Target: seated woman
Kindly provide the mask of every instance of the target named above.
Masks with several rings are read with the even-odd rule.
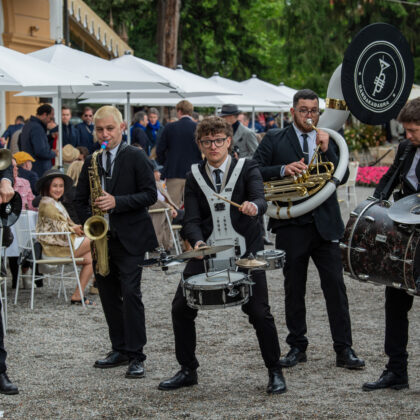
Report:
[[[77,263],[83,266],[80,275],[80,282],[83,292],[93,274],[92,260],[90,246],[90,240],[83,235],[82,226],[74,223],[70,218],[61,200],[65,192],[72,187],[73,182],[71,178],[56,170],[53,169],[46,172],[43,176],[37,183],[37,189],[40,193],[42,197],[39,206],[39,211],[36,231],[40,233],[51,232],[72,232],[71,239],[74,255],[77,258],[83,258],[83,262]],[[44,258],[61,257],[66,257],[70,256],[70,251],[67,236],[47,236],[39,236],[38,239],[42,246]],[[82,304],[80,293],[77,286],[71,298],[71,304]],[[86,305],[94,305],[94,302],[85,297],[84,301]]]

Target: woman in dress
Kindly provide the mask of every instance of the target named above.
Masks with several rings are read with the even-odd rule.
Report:
[[[84,236],[83,228],[72,221],[66,209],[61,201],[65,192],[71,188],[73,183],[72,179],[68,176],[56,170],[53,169],[46,172],[43,176],[37,183],[37,189],[40,193],[42,197],[39,206],[39,211],[36,231],[41,233],[50,232],[72,232],[71,239],[74,255],[77,258],[83,258],[83,261],[76,263],[83,266],[80,273],[80,282],[83,292],[93,274],[90,240]],[[38,237],[41,244],[44,258],[61,257],[66,257],[71,256],[67,236],[47,235]],[[71,299],[71,304],[82,304],[80,293],[77,285]],[[84,301],[86,305],[94,305],[94,302],[85,297]]]

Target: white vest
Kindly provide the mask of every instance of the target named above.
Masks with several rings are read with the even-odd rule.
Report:
[[[234,245],[234,247],[225,251],[216,254],[216,258],[209,260],[209,271],[216,271],[235,267],[234,261],[236,257],[240,257],[244,255],[246,251],[246,245],[245,238],[234,230],[231,222],[230,211],[230,204],[218,198],[214,195],[215,191],[209,187],[199,170],[197,163],[191,166],[193,176],[207,199],[211,212],[213,224],[213,230],[206,242],[208,246],[230,245]],[[240,158],[237,163],[228,182],[219,194],[230,200],[233,191],[246,159]]]

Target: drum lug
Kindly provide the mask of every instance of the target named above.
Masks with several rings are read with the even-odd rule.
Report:
[[[226,294],[224,289],[222,292],[222,298],[223,304],[226,304]]]
[[[202,305],[203,305],[203,302],[202,293],[203,292],[199,291],[199,304]]]
[[[350,211],[350,216],[352,216],[357,217],[359,214],[357,212],[353,211],[351,213]]]
[[[368,251],[364,248],[358,247],[354,247],[356,248],[352,248],[357,252],[363,253]]]
[[[411,265],[413,264],[413,260],[409,259],[405,260],[397,257],[397,256],[390,254],[389,257],[390,260],[391,258],[391,261],[401,261],[405,263],[406,264]]]
[[[348,245],[342,242],[339,242],[339,247],[342,249],[347,249],[348,247]]]
[[[375,219],[371,216],[365,216],[365,218],[364,216],[365,220],[373,223],[375,222]]]
[[[366,281],[368,280],[370,276],[366,274],[359,274],[357,275],[359,280]]]

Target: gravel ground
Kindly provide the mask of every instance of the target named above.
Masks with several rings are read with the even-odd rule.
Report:
[[[35,310],[29,310],[29,291],[22,290],[17,307],[12,304],[12,293],[9,289],[9,327],[6,340],[8,371],[10,378],[19,386],[20,394],[15,396],[0,396],[0,417],[11,419],[75,419],[204,418],[208,419],[313,418],[341,419],[346,418],[390,418],[411,419],[420,417],[420,360],[418,355],[420,320],[416,314],[420,309],[420,298],[415,299],[411,315],[409,350],[410,358],[410,390],[396,391],[388,390],[366,393],[361,391],[362,382],[378,378],[387,360],[383,350],[384,328],[384,288],[346,278],[353,328],[354,347],[359,356],[365,359],[367,366],[364,371],[348,371],[336,367],[324,301],[315,267],[311,264],[307,290],[308,348],[308,362],[284,371],[289,392],[278,396],[268,396],[265,391],[267,377],[254,332],[239,307],[214,311],[202,311],[197,318],[199,370],[199,384],[195,387],[169,392],[157,391],[157,383],[175,373],[178,368],[174,354],[174,344],[170,316],[171,301],[179,279],[179,274],[164,275],[159,271],[146,270],[143,277],[143,289],[148,333],[146,379],[130,380],[124,378],[125,366],[107,370],[93,369],[93,362],[108,351],[110,347],[106,325],[100,304],[95,308],[70,307],[62,298],[58,299],[53,285],[35,291]],[[283,353],[289,351],[285,342],[284,301],[281,271],[270,271],[268,275],[271,308],[276,320]],[[358,189],[359,200],[363,199],[371,192],[366,189]]]

